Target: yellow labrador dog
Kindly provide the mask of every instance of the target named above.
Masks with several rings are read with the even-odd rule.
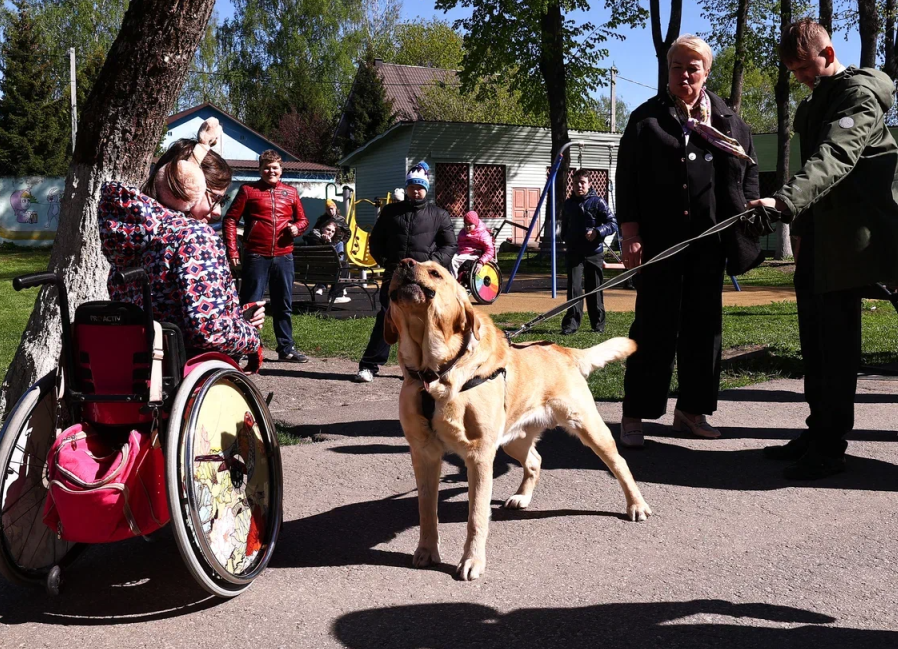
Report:
[[[419,263],[406,258],[394,274],[390,286],[391,303],[385,318],[384,337],[389,344],[399,343],[398,356],[404,378],[400,396],[400,421],[411,451],[419,498],[420,539],[412,564],[419,568],[440,562],[437,509],[442,456],[446,450],[459,454],[466,464],[469,484],[469,515],[465,548],[456,573],[461,580],[473,580],[483,575],[491,498],[493,461],[499,446],[523,465],[524,476],[517,493],[505,502],[505,508],[526,509],[539,478],[541,459],[534,446],[545,429],[560,426],[575,435],[604,461],[623,487],[629,519],[643,522],[651,513],[609,431],[598,414],[585,377],[610,362],[624,359],[635,350],[635,343],[627,338],[615,338],[586,350],[570,349],[543,342],[511,346],[490,319],[478,317],[465,292],[448,271],[434,262]]]

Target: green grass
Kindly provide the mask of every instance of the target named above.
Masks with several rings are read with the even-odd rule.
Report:
[[[4,244],[0,249],[0,366],[3,375],[14,355],[33,308],[38,292],[37,288],[16,292],[12,287],[12,279],[18,275],[45,270],[48,266],[50,253],[49,249],[33,250]]]
[[[721,387],[736,387],[780,377],[797,377],[802,375],[795,303],[783,302],[763,306],[724,308],[723,349],[760,344],[767,345],[767,354],[759,358],[726,364]],[[34,251],[5,246],[0,249],[0,367],[5,369],[11,361],[33,306],[38,291],[14,292],[10,281],[15,275],[46,269],[49,258],[49,250]],[[311,315],[294,316],[294,336],[299,350],[314,356],[357,360],[363,354],[373,323],[373,318],[340,320]],[[889,304],[882,301],[865,301],[863,315],[863,362],[871,365],[898,362],[898,318]],[[598,336],[584,329],[572,336],[560,336],[560,317],[550,320],[517,340],[549,340],[572,347],[585,348],[610,336],[627,336],[633,313],[608,313],[606,335]],[[589,383],[595,397],[602,400],[617,400],[623,397],[623,364],[615,364],[591,376]],[[791,285],[791,269],[767,261],[765,265],[740,279],[743,285]],[[503,329],[515,328],[536,315],[531,313],[494,315],[495,322]],[[263,339],[270,348],[275,346],[270,319],[263,330]],[[396,363],[394,347],[389,363]],[[675,378],[672,389],[677,390]]]

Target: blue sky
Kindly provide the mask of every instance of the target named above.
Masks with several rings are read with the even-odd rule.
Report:
[[[645,28],[632,30],[624,29],[621,33],[627,38],[623,41],[608,40],[603,46],[610,51],[605,64],[610,67],[612,63],[617,67],[619,76],[630,80],[619,80],[618,94],[632,109],[654,95],[657,65],[650,29],[647,24]],[[434,10],[434,2],[425,0],[405,0],[401,14],[405,20],[413,20],[418,17],[426,18],[443,18],[450,21],[470,15],[470,10],[456,9],[447,14]],[[685,0],[681,25],[682,32],[697,33],[710,31],[710,24],[701,17],[698,3],[693,0]],[[860,47],[857,33],[853,33],[846,42],[844,34],[837,34],[833,42],[841,62],[846,65],[858,63]],[[587,20],[595,25],[607,20],[608,12],[604,7],[604,0],[592,0],[593,9],[588,12],[576,12],[570,15],[575,20]],[[231,16],[233,12],[230,0],[217,0],[216,9],[220,19]],[[666,32],[667,17],[664,7],[670,3],[662,1],[662,32]],[[647,6],[648,2],[642,2],[643,6]]]

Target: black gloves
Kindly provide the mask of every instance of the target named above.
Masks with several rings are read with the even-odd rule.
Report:
[[[751,214],[745,215],[740,223],[744,233],[750,236],[759,237],[768,235],[774,232],[773,222],[782,221],[788,223],[791,219],[791,215],[780,212],[774,208],[765,206],[755,206]]]

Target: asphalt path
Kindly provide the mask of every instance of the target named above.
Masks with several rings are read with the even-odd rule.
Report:
[[[530,509],[513,513],[500,507],[521,480],[521,468],[502,452],[497,459],[486,574],[478,581],[465,584],[452,578],[464,542],[467,501],[466,471],[456,457],[445,458],[440,503],[442,565],[421,571],[410,567],[418,533],[416,498],[410,458],[397,420],[398,370],[393,368],[367,386],[347,382],[355,363],[317,359],[304,366],[267,363],[258,381],[263,391],[272,390],[274,416],[309,442],[285,449],[285,523],[271,567],[241,597],[227,601],[208,598],[187,574],[168,529],[156,534],[152,543],[136,540],[92,548],[67,571],[66,590],[57,598],[0,582],[0,647],[331,647],[372,648],[555,647],[898,647],[898,381],[860,381],[856,429],[849,447],[849,472],[818,483],[788,483],[781,478],[782,464],[761,459],[760,447],[796,436],[807,413],[799,381],[784,380],[723,392],[714,424],[724,432],[721,440],[690,439],[670,432],[671,415],[648,427],[645,450],[623,452],[655,515],[642,524],[623,520],[624,498],[616,482],[593,453],[560,431],[548,431],[540,445],[544,469]],[[616,434],[621,404],[601,401],[596,407]]]

